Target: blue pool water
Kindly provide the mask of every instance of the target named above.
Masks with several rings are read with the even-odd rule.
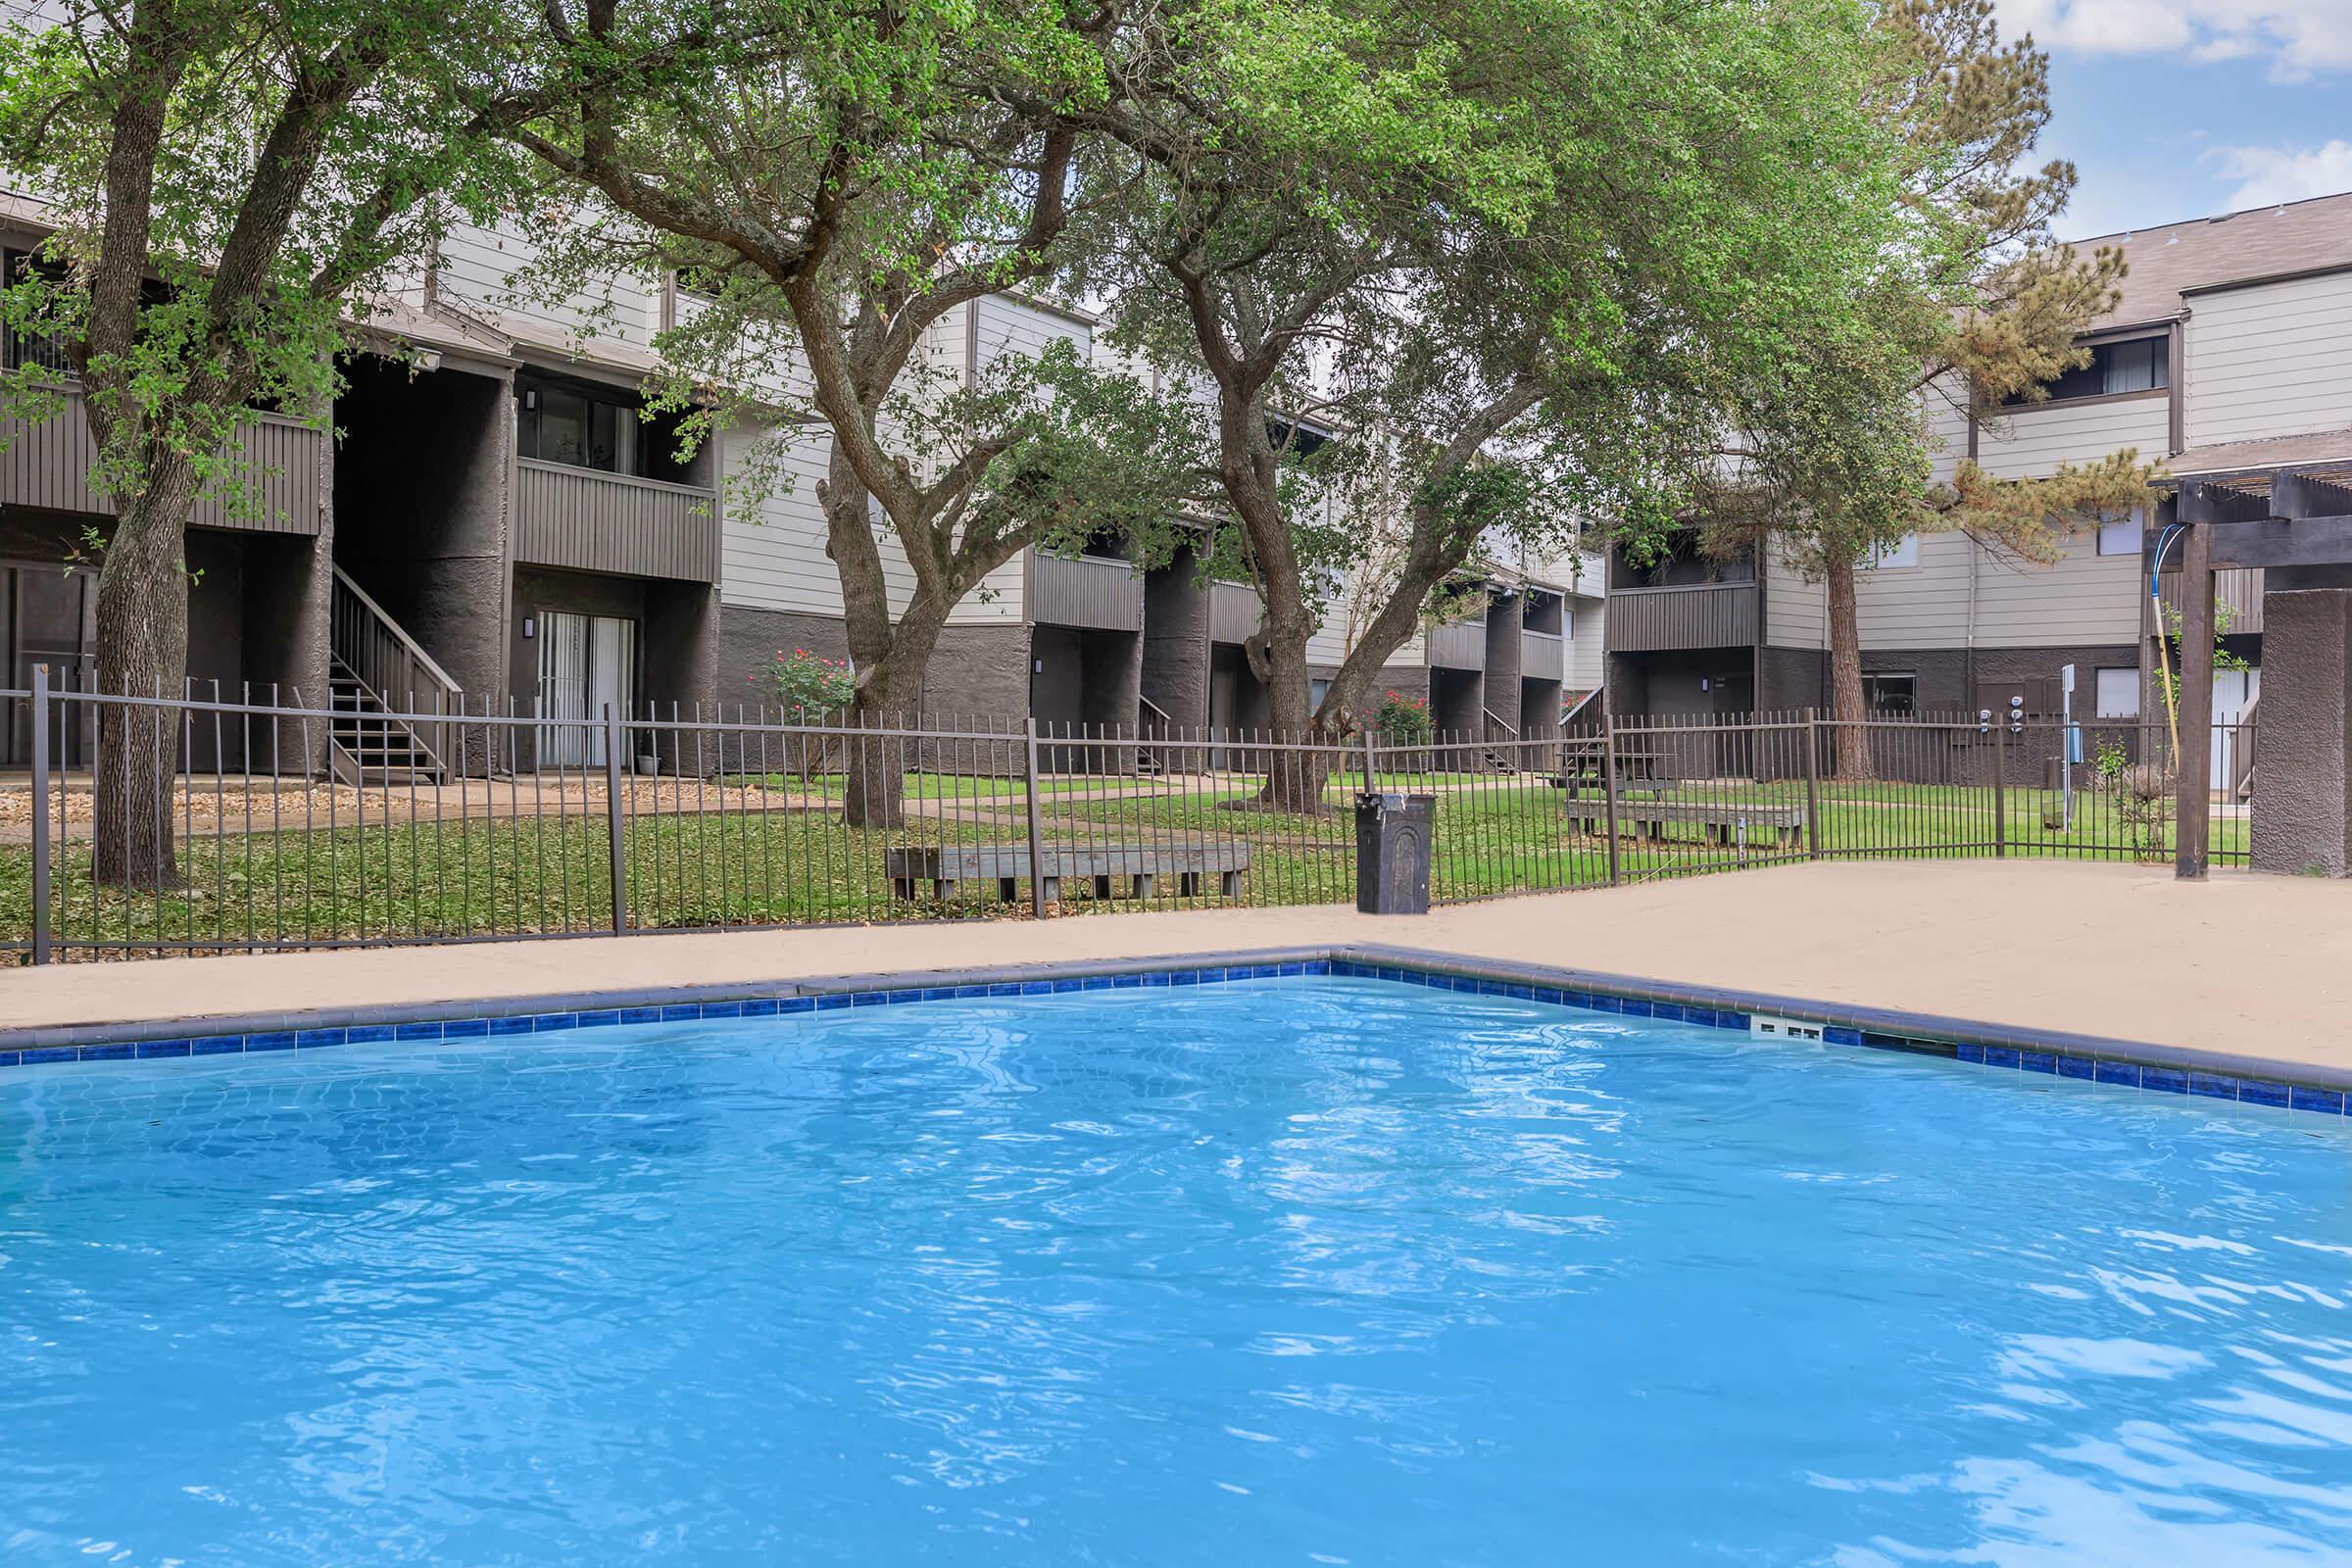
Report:
[[[2352,1562],[2352,1149],[2343,1123],[1840,1048],[1753,1045],[1733,1034],[1364,981],[1303,979],[611,1029],[533,1039],[14,1071],[0,1081],[0,1559],[10,1563],[1906,1564]]]

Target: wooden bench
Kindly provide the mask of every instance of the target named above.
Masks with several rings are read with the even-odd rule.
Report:
[[[1768,835],[1772,842],[1795,846],[1803,841],[1807,824],[1805,807],[1792,805],[1698,804],[1620,799],[1617,808],[1618,833],[1663,841],[1667,823],[1699,825],[1706,842],[1730,845],[1740,840],[1743,825],[1745,842],[1755,842]],[[1577,796],[1569,801],[1569,813],[1585,832],[1597,834],[1606,831],[1606,803]]]
[[[1181,897],[1199,896],[1207,875],[1217,876],[1222,897],[1239,897],[1243,877],[1250,865],[1250,845],[1242,839],[1140,844],[1048,846],[1043,850],[1042,894],[1047,901],[1060,902],[1064,880],[1091,881],[1094,898],[1111,899],[1115,879],[1128,879],[1132,898],[1149,899],[1162,876],[1175,876]],[[912,900],[919,882],[930,881],[938,900],[952,900],[960,884],[996,882],[1000,900],[1013,902],[1018,881],[1033,875],[1027,844],[981,844],[889,850],[885,860],[895,896]]]

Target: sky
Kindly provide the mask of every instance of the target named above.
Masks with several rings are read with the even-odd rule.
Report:
[[[2081,175],[2071,207],[2055,225],[2061,238],[2084,238],[2352,189],[2352,0],[1996,0],[2005,38],[2029,31],[2051,58],[2052,118],[2036,155],[2071,159]]]

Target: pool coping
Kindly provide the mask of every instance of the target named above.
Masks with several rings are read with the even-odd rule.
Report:
[[[928,1001],[1036,995],[1320,974],[1364,976],[1743,1031],[1757,1014],[1819,1025],[1827,1044],[1937,1055],[1977,1065],[2337,1115],[2347,1114],[2352,1069],[2077,1033],[2040,1030],[1950,1017],[1378,944],[1350,943],[1119,958],[1035,961],[951,970],[885,972],[327,1008],[112,1024],[88,1023],[0,1030],[0,1066],[251,1054],[353,1044],[515,1036],[621,1024],[791,1014]]]

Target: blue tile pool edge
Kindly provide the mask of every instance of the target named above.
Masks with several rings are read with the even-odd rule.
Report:
[[[1889,1009],[1835,1006],[1805,1000],[1398,948],[1358,945],[1004,966],[962,971],[832,976],[764,984],[750,983],[183,1020],[145,1032],[120,1025],[79,1025],[0,1031],[0,1066],[294,1052],[350,1044],[509,1037],[642,1022],[777,1016],[935,1001],[1023,997],[1308,976],[1368,978],[1745,1032],[1756,1013],[1818,1024],[1828,1044],[1936,1055],[1979,1066],[2341,1116],[2352,1111],[2352,1071],[2094,1036],[2041,1032]]]

